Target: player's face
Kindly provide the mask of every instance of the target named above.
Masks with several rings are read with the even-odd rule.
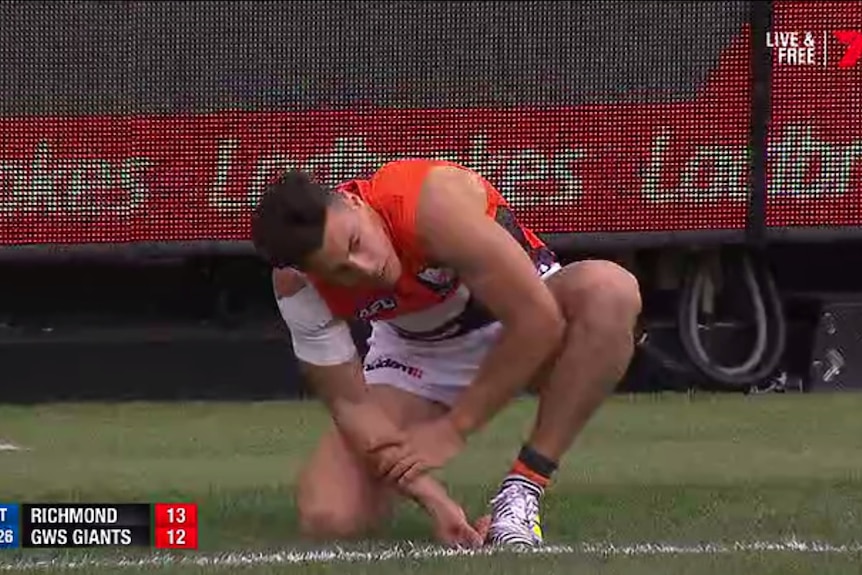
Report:
[[[329,209],[324,236],[323,246],[311,259],[311,268],[323,279],[338,285],[349,286],[365,285],[383,287],[393,287],[401,273],[401,266],[382,220],[370,207],[355,196],[348,196],[345,204],[333,206]]]

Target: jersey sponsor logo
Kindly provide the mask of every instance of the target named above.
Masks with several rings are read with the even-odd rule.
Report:
[[[370,319],[379,314],[385,311],[390,311],[396,309],[397,303],[394,297],[386,296],[373,301],[363,308],[359,310],[358,315],[359,319],[366,320]]]
[[[379,358],[365,365],[364,371],[368,372],[380,369],[392,369],[400,371],[416,379],[421,379],[423,375],[423,371],[419,368],[407,365],[391,358],[387,358]]]
[[[449,268],[433,267],[426,267],[417,274],[418,281],[426,287],[440,295],[446,295],[455,289],[457,283],[457,279],[455,271]]]

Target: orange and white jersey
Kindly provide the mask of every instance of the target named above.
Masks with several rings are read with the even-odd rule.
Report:
[[[432,168],[443,165],[466,169],[459,165],[444,161],[409,159],[384,164],[369,180],[351,180],[339,186],[338,191],[356,194],[381,216],[402,266],[402,274],[393,289],[349,288],[328,284],[311,275],[306,276],[335,318],[353,318],[375,322],[386,322],[402,337],[415,340],[436,341],[461,335],[494,322],[494,318],[478,303],[452,270],[431,264],[421,245],[416,230],[416,217],[420,192],[426,176]],[[487,216],[496,220],[521,244],[534,261],[538,274],[543,275],[556,264],[554,255],[537,236],[517,222],[502,194],[486,180],[477,175],[487,191]]]

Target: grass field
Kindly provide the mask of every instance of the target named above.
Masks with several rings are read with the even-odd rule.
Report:
[[[664,396],[614,397],[582,436],[546,498],[544,524],[549,549],[544,555],[486,555],[450,558],[423,547],[432,544],[425,518],[408,503],[375,541],[342,545],[354,554],[332,558],[333,548],[316,547],[298,539],[292,493],[294,476],[328,421],[320,406],[311,403],[58,405],[0,408],[0,439],[12,441],[30,450],[0,452],[0,501],[128,501],[189,500],[199,503],[200,551],[155,557],[147,552],[121,554],[130,561],[122,573],[376,573],[477,573],[609,573],[633,575],[683,573],[860,573],[862,531],[862,396]],[[527,399],[503,413],[442,476],[471,515],[479,515],[510,462],[530,422],[534,405]],[[71,560],[100,560],[75,572],[117,573],[116,553],[0,551],[0,572],[36,570],[35,560],[54,561],[41,567],[59,573]],[[790,541],[820,543],[828,552],[814,552]],[[405,547],[405,540],[423,549]]]

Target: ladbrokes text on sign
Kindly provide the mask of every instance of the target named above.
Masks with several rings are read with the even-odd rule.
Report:
[[[384,161],[407,156],[437,157],[462,162],[489,178],[516,208],[522,221],[540,232],[627,231],[745,229],[750,187],[751,74],[749,29],[740,29],[693,94],[670,99],[652,98],[560,106],[405,108],[384,107],[305,111],[241,111],[164,115],[12,116],[0,119],[0,240],[1,244],[213,240],[245,240],[248,236],[248,216],[264,182],[274,171],[295,166],[312,170],[329,182],[368,175]],[[780,2],[775,3],[774,33],[768,38],[774,57],[768,163],[767,224],[773,226],[862,225],[862,41],[857,31],[862,21],[862,2]]]

